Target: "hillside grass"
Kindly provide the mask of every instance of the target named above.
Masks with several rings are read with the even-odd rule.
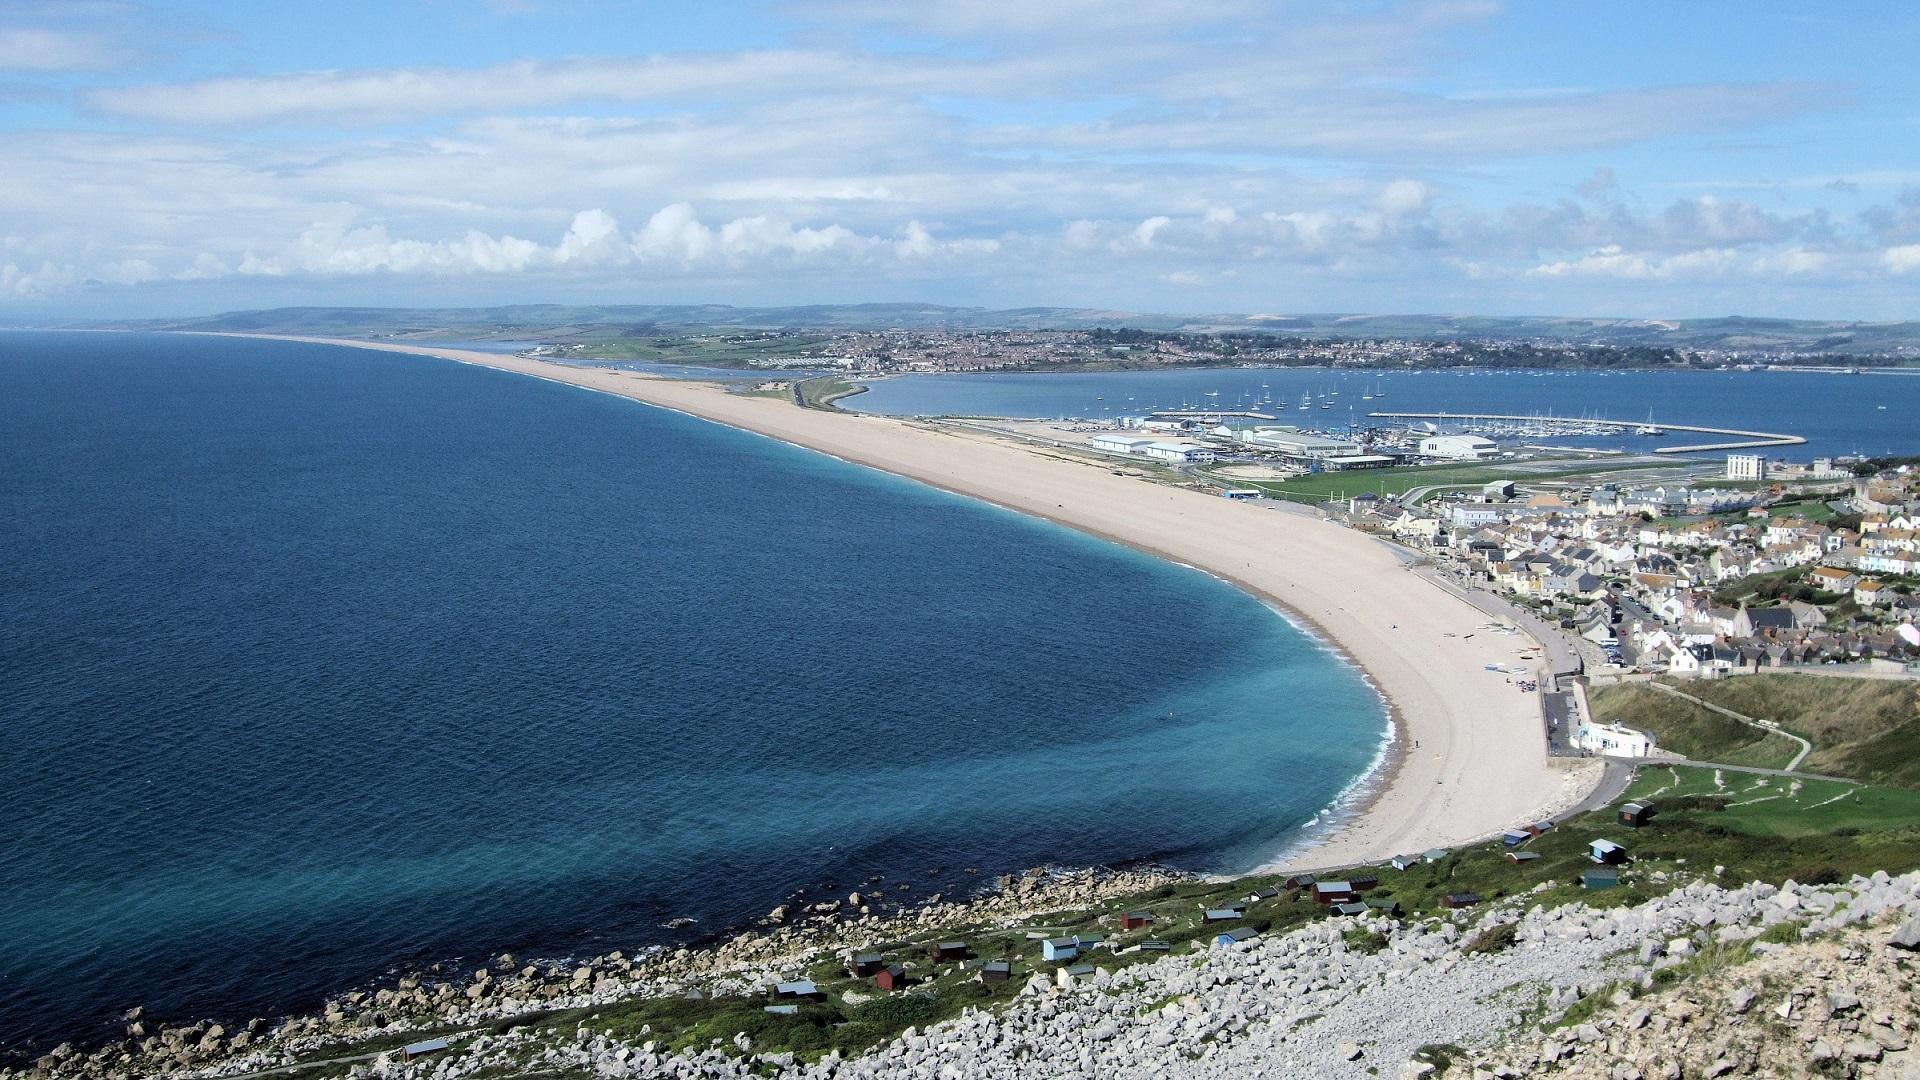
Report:
[[[1596,719],[1646,731],[1655,737],[1657,748],[1697,760],[1767,768],[1784,768],[1799,748],[1784,736],[1747,725],[1640,684],[1617,684],[1590,689],[1589,698]],[[1686,693],[1698,688],[1688,684]]]
[[[1720,680],[1705,680],[1677,685],[1689,694],[1740,713],[1772,722],[1809,740],[1814,746],[1802,769],[1878,784],[1920,789],[1920,683],[1910,680],[1856,678],[1790,674],[1764,674]]]
[[[1627,797],[1649,799],[1667,810],[1749,837],[1802,838],[1887,832],[1920,825],[1920,792],[1905,788],[1774,777],[1707,768],[1670,766],[1643,768]]]

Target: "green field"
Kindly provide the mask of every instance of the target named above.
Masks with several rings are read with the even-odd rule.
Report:
[[[1720,827],[1747,837],[1792,839],[1911,832],[1920,824],[1920,790],[1830,781],[1800,780],[1699,767],[1643,767],[1628,793],[1628,797],[1654,800],[1667,819],[1681,819]]]
[[[1569,459],[1563,462],[1545,461],[1528,462],[1521,466],[1480,464],[1441,465],[1310,474],[1281,481],[1248,480],[1206,472],[1211,478],[1226,486],[1258,488],[1271,497],[1312,504],[1368,493],[1379,495],[1400,495],[1419,487],[1476,487],[1495,480],[1511,480],[1521,484],[1543,480],[1566,481],[1585,476],[1598,477],[1617,472],[1690,467],[1684,462],[1650,465],[1646,463],[1622,464]]]
[[[569,347],[565,355],[571,359],[633,360],[646,362],[729,368],[751,368],[755,359],[803,359],[814,355],[821,346],[833,339],[827,335],[737,335],[619,338],[584,343]]]
[[[1595,718],[1652,733],[1659,748],[1695,760],[1771,768],[1784,768],[1798,750],[1797,744],[1782,735],[1763,731],[1640,684],[1620,684],[1596,687],[1588,693]],[[1690,693],[1696,688],[1690,685],[1681,689]]]

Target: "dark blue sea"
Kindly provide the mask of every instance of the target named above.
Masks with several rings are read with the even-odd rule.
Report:
[[[452,362],[317,345],[184,336],[0,333],[0,1045],[16,1050],[68,1036],[106,1036],[118,1012],[138,1003],[164,1019],[275,1015],[404,967],[500,952],[549,957],[683,940],[755,919],[799,889],[842,894],[877,874],[896,897],[962,891],[1018,867],[1156,859],[1191,869],[1243,869],[1273,854],[1360,775],[1378,754],[1385,714],[1360,674],[1249,596],[1203,575],[1047,524],[773,442],[601,394]],[[682,915],[699,921],[682,934],[659,925]]]
[[[1756,430],[1802,436],[1807,444],[1773,449],[1767,453],[1799,462],[1826,455],[1920,454],[1920,375],[1848,375],[1768,371],[1431,371],[1376,374],[1318,368],[1226,368],[1135,372],[914,375],[875,381],[868,392],[841,400],[842,408],[896,415],[962,415],[1102,418],[1189,405],[1199,408],[1244,409],[1270,397],[1288,408],[1268,411],[1278,422],[1340,432],[1395,422],[1367,417],[1373,411],[1440,411],[1599,418]],[[1557,445],[1636,451],[1725,440],[1695,433],[1673,432],[1663,439],[1573,436],[1548,440]],[[1303,396],[1312,398],[1312,409],[1299,409]]]

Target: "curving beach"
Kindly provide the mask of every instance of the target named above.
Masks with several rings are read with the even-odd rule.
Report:
[[[1056,522],[1213,573],[1272,603],[1317,630],[1364,670],[1389,703],[1397,734],[1386,760],[1325,831],[1283,855],[1273,866],[1283,869],[1348,865],[1480,838],[1576,804],[1598,783],[1598,762],[1549,762],[1536,695],[1521,692],[1487,664],[1515,664],[1524,637],[1483,632],[1487,615],[1415,574],[1383,543],[1310,515],[1271,510],[1123,476],[1108,469],[1038,453],[985,434],[890,418],[804,409],[779,399],[730,393],[714,385],[467,350],[319,338],[289,339],[450,359],[609,393],[767,436]]]

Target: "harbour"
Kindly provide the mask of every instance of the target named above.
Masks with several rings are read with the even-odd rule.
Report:
[[[1807,441],[1803,436],[1697,425],[1668,423],[1655,426],[1650,420],[1646,423],[1597,418],[1583,418],[1574,422],[1590,429],[1614,429],[1648,437],[1659,437],[1661,430],[1735,436],[1736,441],[1658,447],[1653,452],[1663,454],[1684,454],[1797,445],[1804,445]],[[1404,420],[1422,419],[1427,420],[1476,422],[1491,421],[1540,423],[1542,417],[1495,413],[1426,412],[1377,411],[1367,413],[1369,418]]]

